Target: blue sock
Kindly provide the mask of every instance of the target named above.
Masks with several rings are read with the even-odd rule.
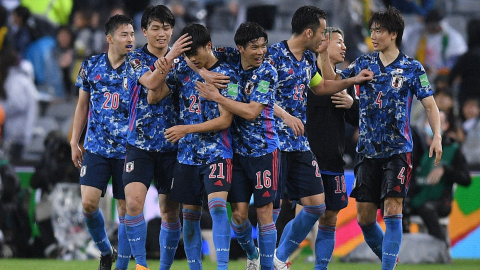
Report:
[[[247,255],[247,256],[250,260],[258,258],[259,255],[254,244],[252,234],[252,227],[250,221],[247,219],[243,224],[239,225],[235,224],[232,219],[231,226],[233,229],[235,237],[242,248],[242,249],[246,251]]]
[[[226,206],[227,205],[226,201],[220,198],[214,198],[208,202],[209,210],[212,218],[213,224],[212,229],[214,233],[213,236],[213,240],[216,252],[217,258],[217,269],[228,269],[229,255],[231,235],[230,226]]]
[[[202,245],[202,241],[200,224],[201,212],[191,210],[187,209],[183,209],[183,233],[184,247],[186,254],[190,270],[198,270],[202,269],[202,257],[201,251]]]
[[[310,206],[304,206],[297,216],[290,222],[292,222],[291,227],[280,246],[277,248],[277,252],[276,254],[278,259],[285,262],[292,253],[297,249],[299,245],[306,237],[316,222],[325,211],[325,204],[320,205]]]
[[[83,212],[84,220],[87,226],[89,232],[96,245],[100,251],[102,256],[108,255],[112,253],[111,245],[106,233],[104,217],[100,209],[95,210],[97,211],[90,213]]]
[[[382,259],[382,244],[384,236],[383,230],[380,226],[377,221],[375,221],[369,224],[363,225],[359,224],[362,230],[364,237],[365,240],[368,245],[381,261]]]
[[[174,258],[178,245],[181,234],[181,225],[180,220],[176,220],[178,221],[174,223],[169,223],[162,221],[160,233],[159,237],[160,249],[160,270],[166,270],[170,269],[172,264],[173,264]]]
[[[131,251],[136,261],[136,263],[142,266],[147,267],[146,254],[146,250],[145,246],[146,244],[147,228],[143,213],[133,216],[125,215],[125,224],[128,240],[130,244]]]
[[[128,269],[128,265],[131,257],[131,250],[130,245],[128,240],[125,226],[124,217],[119,217],[119,221],[120,223],[118,229],[118,255],[116,263],[116,268],[123,270],[124,270]]]
[[[383,240],[382,257],[382,270],[391,270],[395,265],[397,259],[401,244],[402,240],[402,214],[386,216],[384,216],[384,219],[386,227],[385,235]]]
[[[260,264],[262,270],[273,270],[273,257],[276,245],[277,235],[277,230],[274,222],[263,226],[259,226],[259,237],[258,244],[260,252]]]
[[[284,241],[286,238],[286,237],[289,233],[289,232],[291,229],[293,223],[293,219],[289,221],[285,226],[282,232],[282,234],[280,240],[278,244],[278,246],[281,246]]]
[[[326,270],[331,259],[333,252],[335,244],[335,235],[336,227],[324,226],[318,225],[318,231],[315,244],[315,255],[316,259],[315,266],[314,270]]]
[[[275,224],[279,216],[281,209],[282,208],[277,208],[273,209],[273,221]]]

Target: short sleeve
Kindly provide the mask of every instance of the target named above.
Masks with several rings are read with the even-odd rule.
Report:
[[[88,92],[90,91],[89,86],[87,72],[88,60],[86,60],[82,62],[82,63],[78,73],[77,78],[75,85],[83,90]]]
[[[360,58],[358,58],[353,62],[344,70],[340,73],[341,78],[344,79],[356,76],[361,71],[360,62],[361,62]]]
[[[412,88],[413,92],[417,97],[418,100],[421,100],[432,95],[433,95],[433,91],[428,79],[428,77],[422,65],[418,61],[414,61],[415,66],[413,74],[413,83]]]
[[[128,54],[127,57],[126,62],[126,66],[127,76],[136,81],[140,79],[142,75],[151,70],[149,65],[144,58],[140,57],[136,54]]]
[[[251,86],[253,90],[251,95],[251,101],[267,105],[275,98],[275,90],[277,86],[278,76],[276,70],[272,67],[271,69],[267,69],[261,74],[257,74],[258,78],[250,83],[254,84]]]

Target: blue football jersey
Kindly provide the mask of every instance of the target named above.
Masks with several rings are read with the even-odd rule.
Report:
[[[200,75],[191,69],[182,56],[175,60],[173,67],[166,78],[166,82],[172,92],[179,95],[180,113],[180,118],[177,124],[189,125],[202,123],[219,117],[220,113],[218,103],[199,97],[198,92],[195,88],[195,82],[199,81],[204,82]],[[181,164],[196,165],[209,164],[223,158],[225,159],[233,157],[232,142],[232,136],[229,128],[220,131],[204,133],[191,133],[180,139],[178,143],[178,150],[177,159]],[[219,90],[223,96],[236,100],[238,97],[238,77],[235,72],[229,65],[222,61],[216,61],[218,62],[208,70],[215,72],[221,73],[230,77],[230,82],[228,88]]]
[[[155,70],[154,63],[158,58],[149,52],[146,45],[135,50],[127,54],[126,64],[126,68],[130,98],[129,111],[129,118],[127,142],[136,147],[147,151],[164,152],[171,152],[177,150],[177,145],[167,141],[164,135],[165,130],[175,125],[178,117],[178,98],[174,95],[169,95],[157,104],[149,105],[147,99],[148,89],[139,83],[139,79],[148,71]]]
[[[90,152],[108,158],[124,159],[125,155],[126,138],[128,125],[128,91],[126,82],[125,63],[113,70],[106,53],[101,54],[93,56],[85,60],[80,67],[76,82],[76,86],[89,93],[90,97],[87,129],[84,144],[84,148]]]
[[[412,98],[414,94],[420,100],[433,94],[433,92],[423,66],[417,61],[401,53],[392,63],[384,67],[377,52],[371,54],[363,55],[350,64],[341,74],[342,78],[353,77],[364,69],[373,70],[374,76],[370,82],[360,85],[360,93],[359,108],[360,112],[359,135],[357,146],[357,152],[367,157],[374,158],[388,157],[394,154],[411,152],[413,146],[410,127],[410,117]]]
[[[286,41],[282,41],[269,47],[266,57],[276,69],[278,73],[278,85],[275,96],[276,104],[293,116],[302,120],[303,124],[306,124],[307,95],[312,74],[317,73],[315,58],[314,54],[308,50],[304,52],[301,61],[297,60],[290,50]],[[282,151],[309,151],[310,149],[306,134],[298,137],[295,136],[292,129],[285,124],[281,118],[275,116],[275,122],[279,138],[280,145],[279,149]]]

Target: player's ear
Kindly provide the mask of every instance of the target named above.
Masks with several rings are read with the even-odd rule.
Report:
[[[309,38],[311,38],[313,35],[313,30],[309,28],[307,28],[304,32],[306,37]]]
[[[211,50],[212,48],[212,42],[211,41],[207,43],[206,48],[207,50]]]
[[[244,51],[244,50],[243,46],[239,45],[237,45],[237,48],[240,53],[243,53]]]
[[[111,44],[112,42],[113,37],[111,36],[113,35],[109,34],[106,36],[106,40],[108,44]]]

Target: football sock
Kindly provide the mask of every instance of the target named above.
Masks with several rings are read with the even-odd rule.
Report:
[[[97,209],[95,212],[89,213],[83,212],[84,220],[87,226],[89,232],[96,245],[100,251],[102,256],[112,254],[112,250],[111,245],[106,233],[104,217],[101,210]]]
[[[277,235],[277,230],[274,222],[270,224],[259,226],[259,235],[258,244],[260,252],[260,261],[261,269],[273,270],[273,256],[275,251]]]
[[[279,216],[281,209],[282,208],[277,208],[273,209],[273,221],[275,224]]]
[[[181,225],[180,220],[173,223],[169,223],[162,221],[160,233],[159,237],[160,249],[160,270],[166,270],[170,269],[172,264],[173,264],[174,258],[178,245],[181,234]]]
[[[253,241],[252,234],[252,227],[250,221],[247,219],[243,224],[239,225],[235,224],[232,219],[231,226],[233,228],[234,234],[238,242],[242,248],[242,249],[246,251],[248,258],[248,259],[252,260],[257,258],[260,256],[259,255]]]
[[[190,270],[198,270],[202,269],[202,241],[200,224],[201,214],[203,213],[196,211],[187,209],[183,209],[183,233],[184,247],[188,262]]]
[[[118,238],[118,252],[116,264],[116,268],[119,269],[128,269],[128,265],[131,257],[131,250],[130,245],[128,240],[125,226],[124,217],[119,217]]]
[[[209,211],[211,215],[213,223],[212,228],[213,232],[213,240],[217,257],[217,269],[226,269],[228,268],[231,233],[230,226],[226,206],[227,205],[226,201],[220,198],[214,198],[208,202]]]
[[[383,240],[382,257],[382,270],[390,270],[394,268],[399,252],[402,239],[402,214],[386,216],[385,215],[384,219],[386,227],[385,235]]]
[[[316,259],[315,266],[314,270],[326,270],[331,259],[333,252],[335,244],[335,235],[336,227],[318,225],[318,231],[315,244],[315,255]]]
[[[146,247],[147,228],[143,213],[133,216],[125,215],[125,224],[127,235],[129,241],[132,254],[136,261],[136,263],[142,266],[147,267],[146,254]]]
[[[384,236],[383,230],[382,229],[376,220],[374,222],[364,225],[359,225],[362,230],[364,237],[365,240],[368,245],[381,261],[382,259],[382,244]]]

